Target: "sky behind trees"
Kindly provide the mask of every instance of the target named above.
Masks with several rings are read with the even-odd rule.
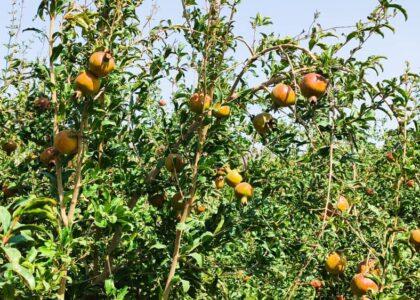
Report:
[[[355,0],[351,1],[321,0],[316,1],[310,0],[291,1],[281,0],[243,0],[239,8],[237,18],[236,33],[243,36],[246,40],[252,40],[252,31],[250,25],[250,18],[255,16],[257,12],[272,19],[273,24],[265,28],[265,32],[274,32],[282,36],[295,36],[311,25],[315,13],[320,12],[317,22],[321,24],[323,28],[354,25],[358,20],[365,19],[378,2],[374,0]],[[405,61],[410,61],[413,72],[420,73],[420,36],[418,32],[420,25],[420,1],[404,0],[396,1],[407,9],[409,16],[408,22],[401,16],[394,20],[392,25],[396,28],[396,33],[387,32],[384,39],[377,36],[371,39],[363,50],[359,52],[359,57],[374,55],[383,55],[388,58],[384,63],[385,68],[384,77],[397,76],[403,72],[405,65]],[[30,42],[27,57],[32,58],[39,56],[46,56],[48,51],[47,43],[41,41],[31,32],[21,32],[25,28],[36,27],[45,31],[47,24],[34,20],[39,0],[23,0],[21,31],[18,36],[20,41]],[[148,16],[153,9],[154,15],[152,24],[162,19],[170,19],[175,23],[182,21],[181,2],[174,0],[145,0],[140,16]],[[4,67],[4,58],[6,51],[4,46],[8,41],[7,27],[10,23],[10,17],[11,3],[15,1],[19,11],[22,0],[0,0],[2,4],[0,12],[0,41],[2,45],[0,52],[1,61],[0,67]],[[237,55],[245,58],[248,53],[244,47]],[[20,10],[16,18],[20,18]]]

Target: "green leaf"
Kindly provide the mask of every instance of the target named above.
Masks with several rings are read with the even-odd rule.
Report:
[[[28,287],[32,290],[35,288],[35,279],[33,275],[31,274],[29,270],[22,266],[18,264],[12,264],[12,270],[18,274],[25,282]]]
[[[218,224],[214,232],[214,236],[215,235],[219,232],[220,232],[224,224],[224,216],[222,216],[221,219]]]
[[[113,295],[115,292],[116,291],[113,279],[107,279],[105,282],[105,291],[108,296],[111,295]]]
[[[152,248],[149,249],[162,249],[166,248],[166,245],[163,244],[158,242],[159,243],[157,243],[150,247]]]
[[[181,279],[181,282],[183,290],[185,293],[188,292],[189,288],[190,290],[190,285],[189,281]]]
[[[15,248],[7,247],[2,246],[1,248],[4,252],[9,262],[13,264],[18,264],[20,260],[21,256],[21,254],[19,250]]]
[[[408,20],[408,14],[406,10],[400,5],[396,4],[388,4],[387,7],[390,7],[395,9],[401,12],[404,16],[405,20]]]
[[[203,259],[202,255],[196,252],[192,253],[188,255],[192,257],[196,260],[198,266],[201,267],[202,267],[203,263]]]
[[[2,229],[3,227],[3,232],[6,233],[10,225],[11,220],[11,216],[9,212],[4,206],[0,206],[0,222]]]

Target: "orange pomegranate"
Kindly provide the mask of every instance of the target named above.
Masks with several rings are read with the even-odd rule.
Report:
[[[344,196],[340,195],[340,196],[337,202],[336,207],[336,208],[342,212],[344,212],[348,210],[350,206],[347,200]]]
[[[345,269],[346,265],[346,261],[344,257],[335,252],[334,252],[330,254],[329,254],[327,258],[325,263],[326,269],[329,273],[337,275],[343,273]]]
[[[412,179],[408,180],[406,182],[407,187],[412,188],[415,186],[415,181]]]
[[[420,249],[420,229],[415,229],[410,232],[410,236],[409,241],[417,248],[415,249]]]
[[[50,147],[46,149],[40,154],[40,160],[43,164],[48,165],[52,164],[56,164],[59,153],[54,147]]]
[[[275,106],[280,107],[285,107],[294,105],[296,101],[296,95],[293,89],[289,86],[282,83],[280,83],[276,85],[272,91],[271,96]]]
[[[210,105],[211,105],[212,101],[211,97],[209,95],[205,95],[202,93],[194,93],[191,97],[189,102],[190,110],[196,113],[202,113],[208,109],[209,109]]]
[[[300,88],[303,95],[311,101],[316,103],[317,99],[323,95],[326,91],[328,86],[328,82],[322,75],[314,73],[309,73],[304,76],[300,84]]]
[[[160,99],[158,103],[159,103],[159,106],[164,107],[162,106],[166,106],[167,103],[165,99]]]
[[[73,154],[77,152],[78,146],[78,139],[77,135],[78,134],[73,131],[69,130],[63,130],[56,134],[54,138],[54,148],[62,154]]]
[[[94,95],[98,93],[100,88],[100,81],[94,74],[89,71],[84,71],[78,75],[75,81],[76,88],[84,94],[87,95]]]
[[[206,207],[204,205],[201,205],[197,206],[197,211],[198,213],[202,213],[206,211]]]
[[[387,152],[385,156],[388,161],[390,162],[394,162],[395,160],[394,156],[392,152]]]
[[[91,72],[98,77],[105,77],[115,69],[115,61],[112,55],[109,51],[99,51],[92,54],[89,59],[89,68],[90,72]]]
[[[213,111],[213,115],[217,118],[225,118],[229,116],[230,114],[230,107],[228,106],[223,106],[219,103],[217,103],[214,107]]]
[[[310,285],[317,290],[321,289],[323,286],[323,282],[321,280],[317,279],[313,279],[312,281],[311,279]]]
[[[353,278],[351,284],[351,288],[354,295],[361,296],[367,294],[369,291],[374,293],[378,291],[379,289],[377,284],[371,279],[366,277],[362,274],[356,274]]]

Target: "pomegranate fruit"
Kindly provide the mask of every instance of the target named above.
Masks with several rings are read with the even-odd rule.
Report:
[[[228,172],[225,178],[226,181],[229,186],[234,187],[240,183],[241,183],[243,179],[239,172],[236,170],[228,170]]]
[[[222,189],[224,186],[225,181],[223,177],[224,176],[219,176],[215,179],[215,183],[216,189]]]
[[[257,115],[252,119],[252,121],[253,125],[257,132],[262,135],[266,134],[272,127],[274,120],[270,113],[262,113]]]
[[[390,162],[394,162],[395,160],[394,156],[392,152],[387,152],[385,156],[388,161]]]
[[[39,156],[41,162],[46,165],[56,164],[58,157],[59,153],[57,149],[53,147],[50,147],[46,149],[40,154],[40,158]]]
[[[54,148],[62,154],[74,154],[77,152],[78,146],[78,139],[77,135],[78,134],[73,131],[69,130],[63,130],[56,134],[54,138]]]
[[[219,103],[217,103],[214,108],[213,111],[213,115],[217,118],[225,118],[229,116],[230,114],[230,107],[228,106],[223,106]]]
[[[109,51],[99,51],[92,54],[89,59],[89,68],[90,72],[91,72],[98,77],[105,77],[115,69],[115,61],[112,55]]]
[[[10,140],[2,144],[2,150],[4,151],[9,155],[17,149],[17,143],[12,140]]]
[[[340,196],[337,202],[336,207],[336,208],[342,212],[344,212],[348,210],[350,206],[347,200],[344,196],[340,195]]]
[[[194,93],[191,97],[189,103],[190,110],[196,113],[202,113],[208,109],[209,109],[210,105],[211,105],[212,101],[211,97],[202,93]]]
[[[415,186],[415,181],[412,179],[408,180],[406,182],[407,187],[412,188]]]
[[[280,107],[285,107],[294,105],[296,101],[296,95],[294,91],[290,86],[280,83],[276,85],[272,91],[271,96],[275,106]]]
[[[162,106],[166,106],[167,103],[165,99],[160,99],[158,103],[159,103],[159,106],[164,107]]]
[[[371,279],[366,277],[362,274],[356,274],[353,278],[351,284],[351,288],[354,295],[361,296],[366,294],[370,291],[374,293],[378,291],[379,289],[377,284]]]
[[[242,182],[235,186],[235,194],[237,198],[241,200],[241,202],[243,205],[247,204],[249,198],[253,196],[253,188],[249,183],[245,182]]]
[[[415,248],[419,250],[420,248],[420,229],[415,229],[410,232],[410,236],[409,240],[415,247]]]
[[[344,257],[335,252],[329,254],[325,262],[326,269],[329,273],[337,275],[343,273],[345,269],[346,265],[346,261]]]
[[[311,279],[310,285],[317,290],[321,289],[323,285],[323,282],[321,280],[317,279],[313,279],[312,281]]]
[[[300,84],[300,89],[303,95],[304,96],[309,99],[310,102],[316,103],[318,98],[320,98],[326,91],[328,86],[328,82],[322,75],[314,73],[309,73],[304,76]]]
[[[94,74],[89,71],[84,71],[78,75],[75,81],[76,88],[84,94],[87,95],[94,95],[98,93],[100,88],[100,81]]]

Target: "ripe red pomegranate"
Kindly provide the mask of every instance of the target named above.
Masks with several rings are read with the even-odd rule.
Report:
[[[387,152],[386,155],[386,159],[390,162],[394,162],[395,160],[395,159],[392,152]]]
[[[316,103],[318,98],[320,98],[326,91],[328,86],[328,82],[322,75],[314,73],[309,73],[304,76],[300,84],[300,88],[303,95],[304,96],[309,99],[310,103]]]
[[[164,107],[162,106],[166,106],[167,103],[165,99],[160,99],[158,103],[159,103],[159,106]]]

